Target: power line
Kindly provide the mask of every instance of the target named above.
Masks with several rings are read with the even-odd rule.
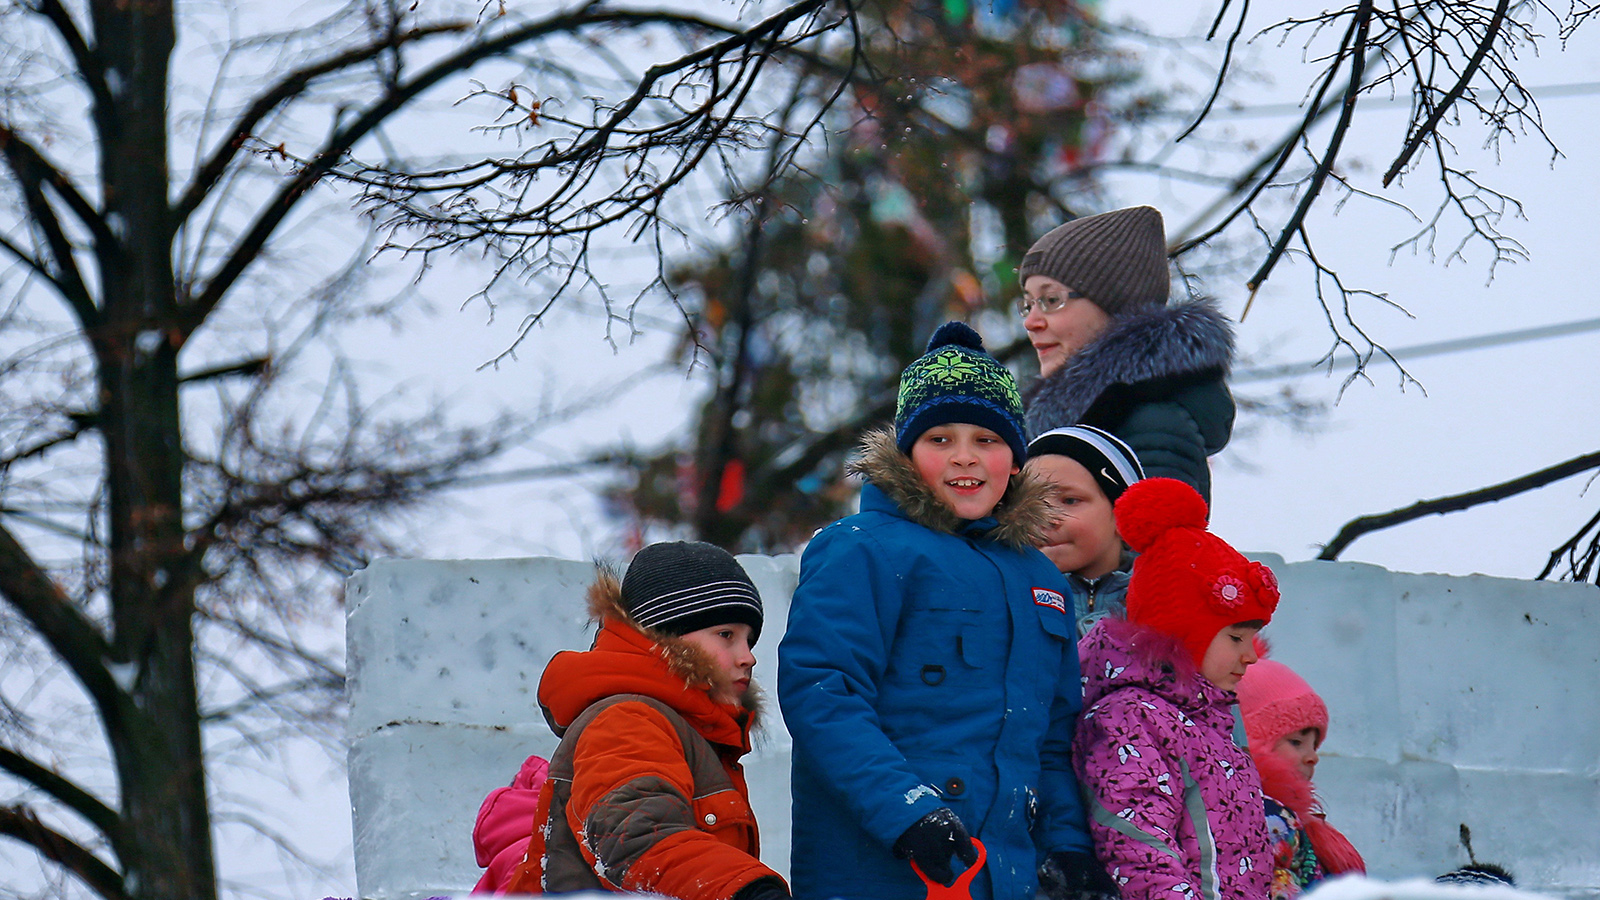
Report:
[[[1506,345],[1600,330],[1600,317],[1572,322],[1422,344],[1390,351],[1395,360],[1416,359],[1490,347]],[[1314,361],[1259,367],[1235,371],[1230,377],[1231,383],[1238,384],[1281,379],[1320,373],[1326,374],[1355,368],[1355,359],[1342,357],[1330,363],[1326,359]]]
[[[1305,106],[1292,103],[1274,103],[1233,107],[1215,107],[1206,114],[1208,119],[1266,118],[1293,115],[1305,115]],[[1577,82],[1542,86],[1525,89],[1535,100],[1553,99],[1600,94],[1600,82]],[[1411,101],[1403,98],[1382,98],[1364,97],[1357,103],[1362,108],[1411,106]],[[1172,118],[1192,119],[1198,111],[1181,114],[1171,113]]]

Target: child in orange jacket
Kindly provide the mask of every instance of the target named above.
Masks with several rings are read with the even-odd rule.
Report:
[[[751,649],[762,628],[762,600],[747,574],[729,553],[709,544],[676,542],[651,545],[637,553],[621,583],[604,571],[589,592],[590,613],[601,625],[590,651],[557,653],[542,675],[538,696],[547,719],[562,740],[552,758],[527,852],[507,889],[513,893],[562,893],[585,889],[649,893],[685,900],[788,900],[789,890],[780,875],[760,862],[758,833],[739,759],[750,747],[750,732],[757,715],[750,674],[755,662]]]

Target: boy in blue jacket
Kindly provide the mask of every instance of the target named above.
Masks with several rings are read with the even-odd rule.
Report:
[[[786,632],[779,649],[778,697],[793,744],[792,886],[796,900],[920,900],[926,892],[906,860],[945,885],[955,880],[954,859],[968,866],[977,858],[971,835],[983,840],[989,860],[972,885],[973,900],[1074,900],[1115,895],[1115,888],[1095,860],[1069,755],[1082,697],[1069,586],[1055,566],[1035,548],[1051,520],[1045,487],[1018,473],[1026,455],[1020,397],[1011,374],[984,350],[980,336],[961,323],[947,323],[934,334],[926,353],[902,372],[894,430],[869,433],[853,471],[865,477],[860,512],[819,531],[804,552]]]

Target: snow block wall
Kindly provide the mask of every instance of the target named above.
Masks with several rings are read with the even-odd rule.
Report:
[[[480,875],[470,837],[481,801],[490,790],[508,784],[528,754],[550,757],[557,744],[537,705],[538,676],[557,650],[589,648],[594,632],[588,621],[584,594],[595,573],[591,563],[545,558],[472,561],[379,560],[349,579],[347,637],[349,772],[358,896],[370,900],[414,900],[469,891]],[[788,872],[789,740],[770,694],[764,728],[745,764],[752,804],[763,829],[763,858],[780,871]],[[756,649],[756,683],[771,682],[776,671],[776,650],[798,573],[797,557],[740,556],[763,598],[767,624]]]
[[[1396,573],[1359,563],[1290,563],[1265,555],[1281,579],[1284,601],[1268,630],[1274,657],[1296,668],[1323,695],[1333,718],[1316,779],[1332,821],[1364,853],[1374,878],[1396,879],[1437,874],[1468,861],[1460,836],[1465,825],[1478,859],[1507,865],[1527,889],[1575,897],[1600,897],[1600,591],[1592,586]],[[550,755],[556,745],[535,702],[539,674],[554,651],[587,648],[592,637],[582,598],[594,571],[588,563],[541,558],[479,561],[381,560],[351,578],[349,595],[350,782],[359,896],[373,900],[405,900],[465,892],[479,877],[469,836],[482,797],[510,780],[526,754]],[[763,859],[780,871],[788,871],[789,741],[773,701],[747,773],[763,838]],[[758,682],[774,678],[776,649],[797,575],[796,557],[740,556],[761,591],[769,619],[756,653]]]

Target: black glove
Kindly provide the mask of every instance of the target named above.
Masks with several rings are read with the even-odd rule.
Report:
[[[976,862],[978,855],[971,838],[957,815],[949,807],[941,807],[918,820],[897,839],[892,849],[895,857],[913,860],[927,877],[945,886],[951,885],[956,877],[950,862],[951,855],[958,856],[968,867]]]
[[[791,895],[780,878],[768,876],[753,881],[742,888],[734,894],[732,900],[790,900]]]
[[[1118,886],[1092,854],[1079,851],[1058,851],[1050,853],[1038,871],[1040,893],[1048,900],[1120,900],[1120,891]]]

